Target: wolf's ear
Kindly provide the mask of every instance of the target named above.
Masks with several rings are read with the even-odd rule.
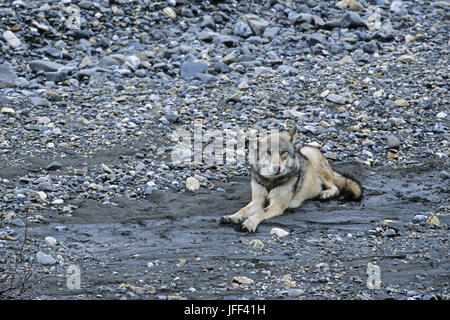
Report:
[[[293,140],[293,138],[296,132],[297,128],[295,125],[291,130],[289,130],[288,134],[290,138],[291,143]]]

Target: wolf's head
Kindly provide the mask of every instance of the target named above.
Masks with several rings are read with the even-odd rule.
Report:
[[[295,127],[287,133],[277,133],[271,134],[258,140],[257,145],[257,159],[253,167],[256,172],[262,176],[268,178],[275,178],[283,176],[291,172],[296,167],[296,161],[295,148],[293,143],[293,139],[296,129]]]

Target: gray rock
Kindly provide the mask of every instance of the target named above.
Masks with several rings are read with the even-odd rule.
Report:
[[[16,225],[14,226],[20,227],[24,227],[26,226],[23,220],[17,218],[15,219],[11,219],[9,222],[9,224]]]
[[[347,12],[347,14],[342,18],[341,23],[341,27],[344,28],[351,28],[366,27],[367,29],[367,23],[360,17],[358,13],[352,12]]]
[[[66,67],[65,65],[45,60],[34,60],[29,63],[31,69],[35,72],[41,71],[52,72],[58,71],[60,69]]]
[[[334,94],[330,94],[325,98],[329,101],[333,102],[337,104],[345,104],[346,101],[344,97],[340,95]]]
[[[101,58],[98,63],[98,67],[105,68],[107,68],[111,66],[119,66],[120,64],[117,60],[111,57],[107,56]]]
[[[310,24],[314,21],[313,20],[312,15],[308,13],[302,13],[290,12],[288,16],[288,19],[291,24],[307,23]]]
[[[50,107],[51,105],[50,103],[47,99],[36,96],[32,97],[30,97],[28,98],[31,104],[35,106],[37,106]]]
[[[414,216],[412,220],[415,223],[425,222],[427,220],[428,216],[422,214],[418,214]]]
[[[47,171],[53,171],[58,170],[62,168],[62,164],[61,163],[57,161],[54,161],[50,163],[46,168]]]
[[[0,65],[0,89],[2,88],[9,87],[13,87],[15,86],[15,82],[17,78],[17,77],[16,73],[10,70],[10,68],[4,65]]]
[[[298,288],[291,288],[287,290],[287,292],[288,296],[294,298],[298,297],[304,294],[305,292],[305,290]]]
[[[8,44],[10,46],[14,49],[17,49],[21,47],[22,46],[21,42],[12,31],[6,31],[3,33],[3,37]]]
[[[234,34],[238,36],[240,36],[244,38],[247,38],[253,35],[254,34],[252,29],[251,28],[246,22],[242,21],[238,21],[235,25],[233,31]]]
[[[63,71],[57,71],[55,72],[46,72],[45,75],[47,79],[47,80],[55,82],[61,82],[66,80],[67,78],[67,73]]]
[[[399,139],[396,137],[392,135],[389,135],[387,138],[387,146],[392,149],[396,149],[400,147],[401,143]]]
[[[269,22],[256,15],[252,14],[247,14],[245,17],[249,26],[250,26],[254,33],[259,36],[262,35],[269,24]]]
[[[39,264],[46,265],[53,265],[56,263],[56,259],[55,259],[51,256],[41,251],[38,251],[36,255],[36,260]]]
[[[369,54],[372,54],[378,51],[378,47],[375,41],[371,41],[367,43],[364,43],[361,47],[363,51]]]
[[[319,34],[318,33],[311,35],[308,39],[308,45],[312,47],[318,44],[320,44],[326,47],[329,47],[330,45],[328,41],[322,36]]]
[[[183,79],[188,80],[189,80],[196,76],[205,72],[207,68],[207,64],[202,62],[198,63],[194,62],[183,62],[180,69],[180,74]]]
[[[218,46],[222,44],[228,47],[235,47],[238,43],[233,37],[226,35],[219,35],[214,38],[213,43]]]
[[[253,44],[256,45],[262,45],[262,41],[261,37],[257,36],[252,36],[247,39],[248,42]]]
[[[265,29],[265,30],[263,34],[264,39],[265,38],[272,39],[276,37],[280,30],[280,28],[278,27],[272,27]]]

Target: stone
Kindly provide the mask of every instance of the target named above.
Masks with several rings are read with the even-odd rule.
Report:
[[[52,265],[56,264],[56,258],[55,260],[52,256],[45,253],[41,251],[38,251],[36,255],[36,260],[39,264],[46,265]]]
[[[189,62],[183,62],[180,69],[180,73],[181,77],[185,80],[189,80],[198,75],[204,73],[207,69],[207,64],[202,62],[191,62],[187,61]]]
[[[396,137],[392,135],[389,135],[387,138],[387,144],[389,148],[395,149],[399,148],[401,144],[400,140]]]
[[[368,28],[366,23],[360,16],[360,15],[355,12],[347,12],[347,14],[342,18],[341,23],[341,27],[344,28],[354,28],[363,27]]]
[[[55,82],[62,82],[66,80],[67,78],[67,73],[63,71],[57,71],[55,72],[46,72],[45,75],[47,79],[47,80]]]
[[[0,65],[0,89],[2,88],[13,87],[15,86],[15,82],[17,78],[17,76],[15,72],[11,71],[9,67],[4,65]]]
[[[287,291],[288,296],[294,298],[298,297],[304,294],[305,292],[305,290],[298,288],[289,288]]]
[[[8,107],[4,107],[1,109],[1,113],[4,114],[11,114],[11,115],[15,113],[15,110],[12,108]]]
[[[409,102],[407,100],[403,99],[398,99],[394,101],[394,104],[398,107],[407,107],[409,106]]]
[[[361,47],[363,51],[369,54],[372,54],[378,51],[378,47],[375,41],[372,40],[372,41],[365,43]]]
[[[278,237],[284,237],[290,234],[290,233],[281,228],[272,228],[270,232],[270,234],[273,234],[277,236]]]
[[[247,23],[243,21],[238,21],[235,25],[233,31],[234,34],[238,36],[240,36],[244,38],[247,38],[253,35],[254,34],[253,31]]]
[[[16,36],[14,33],[8,30],[3,33],[3,37],[8,44],[10,46],[14,49],[18,49],[22,46],[21,42]]]
[[[254,14],[248,14],[244,16],[248,24],[251,28],[255,34],[259,36],[262,35],[269,24],[269,22],[265,20]]]
[[[337,104],[345,104],[346,101],[344,97],[340,95],[334,94],[329,94],[326,98],[327,100]]]
[[[57,71],[62,68],[67,67],[64,65],[59,63],[51,62],[53,61],[41,60],[31,60],[29,64],[30,68],[35,72],[44,71],[49,72],[53,72]]]
[[[264,244],[261,240],[257,239],[252,239],[254,240],[251,240],[248,244],[252,246],[252,247],[256,249],[260,249],[264,248]]]
[[[242,285],[250,285],[254,283],[254,280],[251,279],[247,277],[243,276],[235,276],[237,277],[233,277],[232,282],[235,283]]]
[[[175,19],[177,16],[176,12],[174,11],[175,10],[169,7],[165,7],[162,11],[169,17],[173,19]]]
[[[54,161],[50,163],[46,168],[47,171],[53,171],[58,170],[62,168],[62,164],[61,163],[57,161]]]
[[[57,244],[57,240],[54,237],[48,236],[46,237],[45,237],[44,241],[45,239],[45,241],[48,245],[53,247],[54,246]]]
[[[236,62],[236,57],[233,53],[229,53],[231,54],[227,54],[222,60],[223,62],[224,63],[228,65],[232,63]]]
[[[271,39],[275,38],[278,34],[280,30],[280,28],[278,27],[269,27],[267,28],[266,28],[263,34],[263,37],[266,38]]]
[[[196,191],[200,189],[200,183],[196,178],[192,177],[188,177],[186,180],[186,188],[190,191]]]
[[[108,56],[105,56],[101,58],[98,63],[98,67],[105,68],[107,68],[113,66],[119,66],[120,64],[118,60]]]
[[[45,98],[44,98],[37,96],[32,96],[34,97],[29,97],[28,99],[33,106],[35,106],[50,107],[51,106],[50,102]]]

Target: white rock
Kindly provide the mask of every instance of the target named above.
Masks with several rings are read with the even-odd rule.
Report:
[[[51,256],[41,251],[39,251],[36,255],[36,259],[39,264],[46,265],[52,265],[56,263],[56,259],[55,259]]]
[[[254,283],[254,280],[251,279],[247,277],[243,276],[236,276],[238,277],[233,277],[232,282],[245,285],[249,285]]]
[[[188,177],[186,180],[186,188],[191,191],[195,191],[199,189],[200,188],[200,184],[198,180],[196,178],[192,177]]]
[[[289,235],[290,233],[280,228],[272,228],[271,232],[270,233],[270,234],[274,234],[278,237],[283,237]]]
[[[57,244],[57,240],[54,237],[48,236],[44,238],[46,239],[45,240],[47,244],[51,246],[55,246]]]
[[[12,108],[8,107],[4,107],[1,109],[1,113],[6,114],[14,114],[15,112],[16,111]]]
[[[3,37],[6,41],[12,48],[17,49],[21,47],[21,41],[17,38],[13,32],[9,31],[5,31],[3,34]]]

